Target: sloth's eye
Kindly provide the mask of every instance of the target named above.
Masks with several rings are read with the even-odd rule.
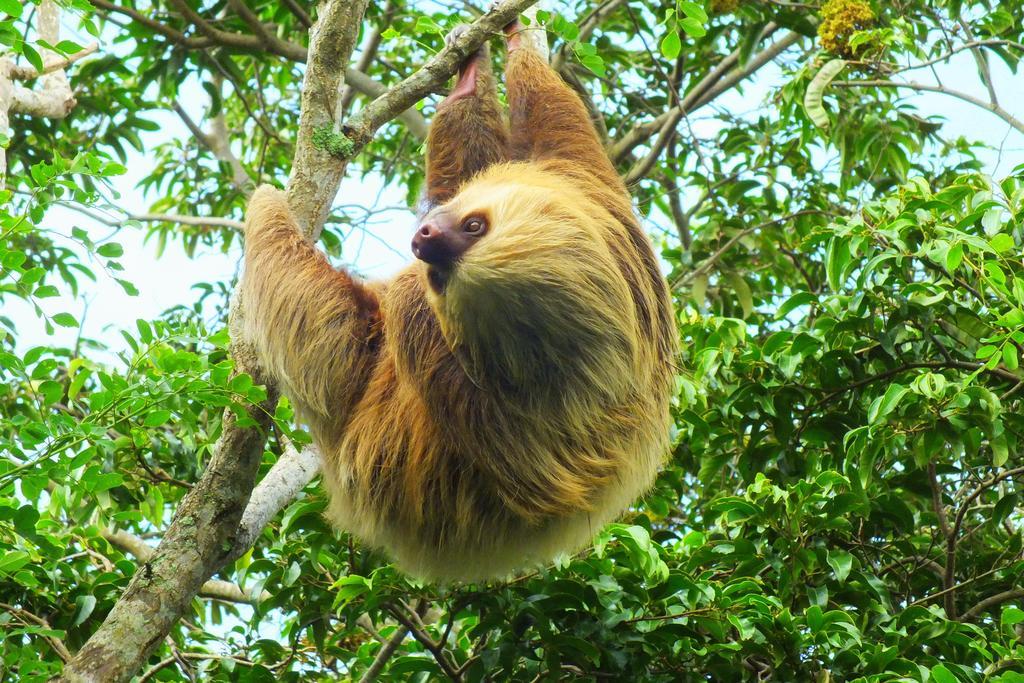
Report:
[[[487,226],[485,220],[479,217],[472,217],[465,220],[462,225],[462,228],[464,232],[474,235],[479,235],[485,233]]]

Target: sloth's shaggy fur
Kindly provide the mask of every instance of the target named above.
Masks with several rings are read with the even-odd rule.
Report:
[[[582,103],[537,54],[522,48],[510,52],[506,70],[511,131],[496,100],[486,52],[472,57],[476,85],[441,104],[428,143],[428,199],[458,216],[484,216],[491,230],[463,254],[441,291],[427,283],[427,265],[417,261],[388,282],[363,284],[334,269],[298,232],[282,193],[264,186],[254,194],[246,214],[245,328],[266,368],[298,408],[322,451],[332,520],[368,543],[385,549],[405,571],[432,580],[468,580],[502,576],[581,546],[648,487],[668,449],[668,411],[677,341],[668,292],[649,242],[634,215],[626,189],[607,158]]]

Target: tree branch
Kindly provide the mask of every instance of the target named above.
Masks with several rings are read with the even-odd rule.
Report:
[[[957,619],[955,597],[956,587],[955,582],[956,548],[959,535],[963,522],[972,503],[987,490],[1004,480],[1024,473],[1024,466],[1006,470],[995,475],[983,482],[971,492],[961,505],[957,513],[951,530],[947,538],[946,561],[944,584],[944,602],[948,619]]]
[[[816,209],[807,209],[759,224],[742,230],[731,238],[711,255],[700,263],[697,267],[673,281],[670,285],[672,289],[682,286],[694,278],[707,273],[733,245],[747,235],[770,226],[786,222],[804,215],[822,215],[826,213]]]
[[[991,103],[998,106],[998,98],[994,86],[986,54],[980,48],[976,46],[971,48],[971,52],[978,67],[980,77],[987,89]],[[977,42],[969,24],[962,17],[958,17],[957,22],[963,30],[965,36],[972,44]]]
[[[107,0],[89,0],[93,5],[106,11],[124,15],[142,24],[176,44],[191,49],[203,49],[216,46],[222,46],[254,53],[269,52],[303,64],[308,58],[308,50],[301,45],[284,41],[276,37],[274,44],[264,43],[255,36],[216,30],[203,22],[210,30],[202,36],[188,36],[130,7],[123,7]],[[348,68],[345,72],[345,83],[354,90],[368,97],[375,98],[387,92],[387,88],[376,81],[358,68]],[[427,120],[415,109],[411,108],[397,116],[418,139],[426,139]],[[299,18],[305,24],[310,17],[303,12],[305,19]],[[302,10],[296,4],[291,10]],[[267,30],[261,23],[261,29]]]
[[[51,59],[44,63],[43,71],[41,72],[30,66],[24,66],[16,65],[12,67],[10,77],[14,80],[26,81],[35,79],[52,72],[65,69],[69,66],[98,51],[98,43],[93,42],[87,45],[77,52],[58,59]]]
[[[439,667],[453,681],[457,682],[462,680],[460,673],[451,663],[443,648],[443,643],[437,643],[405,613],[402,608],[392,606],[387,611],[409,631],[418,642],[432,654]],[[419,615],[412,612],[418,620]]]
[[[980,601],[969,609],[960,617],[960,621],[971,621],[990,608],[997,606],[1010,601],[1024,599],[1024,589],[1011,589],[988,597]]]
[[[956,98],[991,112],[1018,131],[1024,133],[1024,123],[1016,118],[996,102],[988,102],[964,92],[950,89],[944,86],[927,84],[910,81],[905,82],[888,80],[854,80],[852,81],[834,81],[831,87],[901,88],[925,92],[934,92]]]
[[[619,140],[610,150],[610,155],[614,161],[619,162],[626,158],[631,151],[661,129],[669,119],[674,117],[676,122],[681,119],[684,111],[688,112],[696,108],[695,103],[705,95],[713,86],[726,77],[738,62],[742,52],[738,47],[718,63],[710,72],[688,91],[682,101],[675,107],[664,112],[650,121],[639,124],[622,135]],[[762,31],[759,40],[763,40],[773,34],[779,26],[771,21]],[[784,39],[794,42],[800,38],[799,34],[789,33]],[[757,59],[760,54],[751,60]]]
[[[0,609],[5,610],[24,623],[40,626],[45,629],[50,630],[54,630],[47,620],[17,606],[5,603],[0,603]],[[54,636],[46,636],[45,638],[50,645],[61,659],[66,662],[71,659],[71,654],[61,640]]]
[[[803,38],[802,34],[790,32],[772,45],[751,58],[744,67],[736,70],[723,77],[720,75],[712,77],[718,70],[713,71],[694,88],[689,91],[677,107],[658,118],[663,119],[658,133],[658,137],[648,154],[631,168],[625,178],[627,185],[635,182],[648,174],[667,144],[680,120],[691,112],[709,103],[760,69],[798,41]],[[623,152],[613,150],[613,156]],[[770,25],[764,29],[769,32]]]
[[[944,507],[941,498],[941,488],[938,481],[935,464],[930,462],[927,469],[932,495],[932,506],[937,518],[943,538],[948,539],[951,533]]]
[[[241,232],[243,228],[243,222],[231,219],[211,217],[209,218],[171,214],[153,214],[145,213],[143,214],[128,214],[128,220],[134,220],[142,222],[165,222],[185,225],[204,226],[226,227]],[[114,224],[120,224],[119,221]]]
[[[224,600],[229,602],[253,604],[259,600],[269,597],[269,593],[265,592],[260,596],[253,596],[251,592],[243,589],[235,583],[216,579],[210,579],[203,584],[198,594],[202,597]],[[103,530],[100,535],[112,545],[122,551],[134,555],[140,565],[145,564],[152,558],[154,549],[141,538],[123,530]]]
[[[231,151],[226,138],[227,134],[226,127],[222,119],[219,126],[214,121],[214,129],[209,133],[204,132],[196,122],[190,117],[177,100],[172,102],[172,108],[199,143],[211,151],[216,158],[225,163],[232,169],[232,186],[240,192],[245,193],[251,189],[249,175],[240,161]]]
[[[359,60],[355,66],[356,71],[365,73],[369,71],[376,57],[382,37],[382,28],[389,26],[395,11],[395,4],[389,0],[385,3],[380,21],[375,25],[362,46]],[[346,73],[346,83],[340,95],[339,116],[343,117],[347,115],[352,101],[357,90],[349,81]],[[374,97],[379,96],[379,93],[371,96]]]
[[[248,551],[267,524],[309,484],[319,471],[321,457],[317,447],[310,445],[299,451],[289,443],[281,456],[271,469],[253,490],[239,525],[239,530],[235,537],[235,545],[230,555],[231,560],[236,559]]]
[[[409,633],[409,630],[405,625],[400,625],[388,640],[381,647],[370,666],[360,679],[360,683],[373,683],[379,676],[390,659]]]

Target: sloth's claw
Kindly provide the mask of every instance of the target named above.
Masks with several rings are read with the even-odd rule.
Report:
[[[458,38],[466,32],[469,28],[469,24],[459,24],[452,29],[444,38],[446,47],[451,47]]]

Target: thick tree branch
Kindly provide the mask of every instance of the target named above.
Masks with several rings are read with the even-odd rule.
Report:
[[[64,118],[77,104],[64,69],[71,61],[49,50],[43,49],[41,55],[44,65],[41,73],[19,67],[8,57],[0,57],[0,134],[8,134],[10,125],[9,118],[11,112],[26,114],[30,116],[57,119]],[[41,39],[52,45],[59,43],[60,7],[52,0],[42,0],[39,4],[36,16],[36,32]],[[0,148],[0,188],[5,184],[6,168],[6,151]],[[27,88],[17,84],[14,80],[30,80],[38,77],[40,82],[37,88]]]
[[[387,92],[389,89],[358,69],[348,68],[345,73],[345,83],[354,91],[371,98],[379,98]],[[402,122],[413,136],[422,141],[426,139],[428,128],[428,123],[425,117],[413,107],[409,107],[395,117]]]
[[[396,8],[393,2],[388,0],[383,8],[380,20],[373,28],[363,44],[358,62],[355,66],[356,71],[365,73],[369,71],[376,57],[382,37],[382,29],[390,25]],[[351,103],[357,90],[349,80],[346,73],[346,82],[342,89],[340,96],[339,117],[347,116]],[[371,96],[374,97],[379,96],[379,93]]]
[[[307,446],[300,452],[289,443],[280,458],[254,489],[242,517],[230,557],[236,559],[248,551],[264,528],[283,508],[294,500],[298,494],[318,474],[320,463],[320,454],[316,446]]]

